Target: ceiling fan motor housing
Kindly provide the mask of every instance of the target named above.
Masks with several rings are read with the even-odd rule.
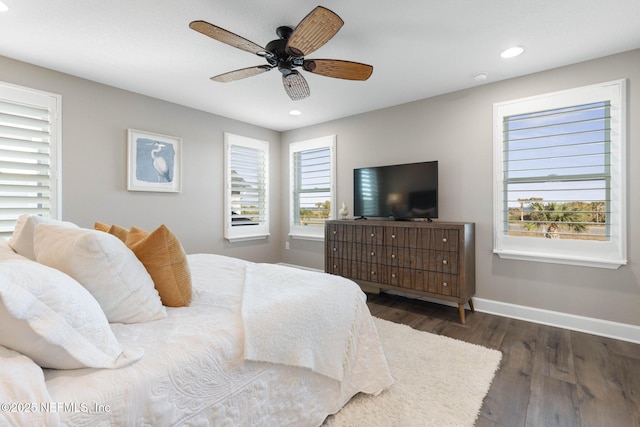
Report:
[[[287,49],[287,43],[289,38],[293,31],[291,27],[285,26],[281,26],[277,28],[276,33],[280,38],[270,42],[265,46],[265,50],[270,53],[266,58],[270,65],[277,67],[280,72],[286,77],[289,76],[294,68],[303,65],[303,59],[302,55],[297,55]]]

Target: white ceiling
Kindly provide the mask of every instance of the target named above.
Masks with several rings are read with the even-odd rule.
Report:
[[[640,0],[409,0],[399,1],[379,0],[325,1],[307,2],[292,0],[251,1],[243,0],[2,0],[10,10],[0,14],[0,55],[5,56],[113,86],[280,131],[296,128],[608,55],[640,48]],[[364,82],[335,79],[303,72],[312,94],[303,101],[290,101],[282,86],[280,74],[277,70],[230,83],[215,83],[208,78],[228,71],[267,63],[262,58],[218,42],[188,28],[192,20],[204,20],[233,32],[262,46],[276,38],[275,28],[285,24],[293,27],[318,4],[331,9],[346,22],[333,39],[307,57],[350,60],[374,65],[373,76]],[[508,60],[500,58],[499,51],[513,45],[521,45],[527,48],[522,56]],[[485,82],[478,82],[472,77],[479,72],[489,73]],[[294,118],[287,113],[294,108],[303,114]]]

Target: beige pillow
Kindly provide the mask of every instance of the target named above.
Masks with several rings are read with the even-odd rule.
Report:
[[[34,251],[34,229],[37,224],[54,224],[60,226],[78,228],[78,226],[70,222],[61,221],[36,215],[23,214],[18,218],[11,238],[9,241],[9,246],[17,253],[32,260],[36,259]]]
[[[191,300],[192,292],[191,276],[185,251],[177,238],[164,224],[150,233],[134,226],[130,229],[125,243],[132,250],[148,271],[160,296],[162,302],[165,306],[176,307],[188,306]]]
[[[166,313],[150,275],[142,264],[125,244],[113,235],[99,231],[81,228],[65,228],[53,225],[39,224],[35,226],[34,245],[36,260],[41,263],[57,269],[71,276],[88,290],[98,302],[110,323],[139,323],[166,317]]]

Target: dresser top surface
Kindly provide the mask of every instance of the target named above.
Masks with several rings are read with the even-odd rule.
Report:
[[[395,227],[404,227],[413,228],[417,227],[422,228],[461,228],[475,225],[475,223],[469,222],[463,222],[427,221],[402,221],[378,219],[345,219],[343,220],[332,220],[326,221],[326,224],[349,225],[374,226]]]

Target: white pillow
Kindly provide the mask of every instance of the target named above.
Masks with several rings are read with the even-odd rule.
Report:
[[[81,228],[70,228],[46,224],[36,224],[34,236],[34,247],[37,261],[41,263],[57,269],[71,276],[87,289],[99,303],[110,323],[139,323],[163,318],[167,315],[150,275],[135,255],[123,242],[113,235],[99,231]]]
[[[54,224],[62,226],[77,228],[75,224],[34,215],[23,214],[18,218],[11,238],[9,241],[9,246],[19,254],[32,260],[36,259],[34,252],[34,229],[36,224],[44,223],[45,224]]]
[[[23,258],[0,261],[0,345],[22,353],[44,368],[65,369],[74,369],[86,367],[99,368],[115,368],[123,366],[141,358],[142,352],[124,352],[112,331],[108,322],[98,303],[87,290],[70,277],[59,271]]]

